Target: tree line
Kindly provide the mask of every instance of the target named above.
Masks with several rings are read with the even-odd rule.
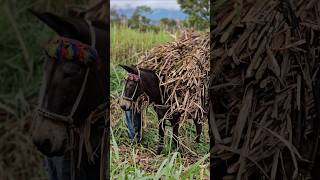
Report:
[[[152,20],[147,16],[153,13],[153,11],[150,7],[146,6],[139,6],[135,8],[133,12],[131,17],[127,17],[126,15],[120,13],[115,9],[111,9],[110,16],[112,24],[119,24],[128,26],[129,28],[136,29],[142,31],[153,31],[158,32],[161,28],[170,31],[174,31],[178,28],[190,28],[198,30],[205,30],[209,29],[210,23],[210,0],[176,0],[180,6],[182,11],[187,15],[186,19],[182,20],[178,20],[169,18],[161,18],[158,23],[152,23]]]

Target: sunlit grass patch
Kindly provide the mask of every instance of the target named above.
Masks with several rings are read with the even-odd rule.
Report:
[[[136,62],[138,54],[157,45],[172,41],[173,38],[166,32],[162,30],[157,33],[152,31],[148,32],[140,32],[136,30],[131,29],[125,26],[112,26],[110,35],[111,37],[111,62],[116,63],[121,63],[128,64]]]

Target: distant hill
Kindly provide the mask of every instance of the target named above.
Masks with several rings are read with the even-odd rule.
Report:
[[[178,10],[160,9],[153,9],[153,13],[149,15],[146,16],[151,19],[155,22],[159,21],[160,19],[165,17],[173,19],[183,20],[187,17],[186,16],[183,12]],[[118,13],[121,14],[128,16],[126,17],[131,17],[133,13],[134,9],[117,9]]]

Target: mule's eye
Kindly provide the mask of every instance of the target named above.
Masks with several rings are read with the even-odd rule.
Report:
[[[77,65],[71,64],[66,64],[63,66],[63,70],[64,76],[65,78],[74,76],[80,73],[81,72],[81,68]]]

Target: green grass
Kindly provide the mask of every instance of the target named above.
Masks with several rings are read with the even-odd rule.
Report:
[[[35,180],[42,179],[46,179],[46,172],[42,163],[40,155],[37,151],[32,151],[25,153],[21,153],[26,146],[33,146],[31,141],[24,141],[24,138],[18,137],[29,135],[24,130],[26,122],[25,116],[33,109],[37,102],[37,96],[40,85],[42,73],[42,66],[44,59],[42,52],[42,47],[55,33],[30,14],[27,10],[30,8],[40,11],[50,11],[60,15],[66,15],[66,10],[65,1],[60,0],[54,1],[49,0],[47,1],[40,0],[10,1],[2,1],[0,9],[0,106],[1,123],[0,124],[0,135],[1,147],[11,147],[12,144],[17,143],[18,148],[11,149],[9,157],[6,151],[0,157],[0,180],[5,173],[5,179],[30,179]],[[207,161],[207,147],[206,138],[204,135],[202,144],[191,146],[196,143],[193,140],[194,132],[192,125],[188,125],[185,131],[182,127],[181,134],[183,137],[183,142],[199,154],[198,163],[188,166],[183,165],[184,160],[180,153],[172,152],[170,145],[171,131],[167,127],[166,140],[166,148],[162,156],[155,156],[150,163],[158,170],[146,171],[133,160],[138,158],[137,152],[146,152],[154,151],[157,141],[157,122],[153,111],[149,110],[147,114],[149,119],[148,127],[144,129],[144,133],[143,146],[134,145],[130,145],[127,135],[127,131],[121,116],[113,129],[114,137],[112,147],[115,148],[112,152],[112,175],[120,179],[130,179],[132,177],[152,179],[161,176],[167,179],[174,179],[180,176],[184,178],[199,175],[203,171],[208,174],[204,165],[208,164]],[[157,45],[173,40],[166,32],[162,31],[156,34],[151,32],[142,33],[123,27],[111,27],[111,45],[112,61],[110,74],[111,76],[111,96],[115,98],[121,94],[122,84],[122,80],[126,74],[118,65],[119,63],[127,64],[135,62],[138,53]],[[20,142],[8,142],[3,139],[8,127],[14,125],[20,128],[16,134]],[[123,154],[115,147],[125,145],[130,149],[130,155]],[[87,0],[68,0],[72,4],[86,4]],[[122,161],[121,157],[127,159]],[[201,162],[203,157],[205,162]],[[26,144],[18,144],[22,142]],[[12,20],[8,17],[11,16]]]
[[[140,53],[155,46],[156,45],[171,41],[172,37],[165,31],[161,31],[157,33],[153,32],[148,32],[142,33],[124,26],[117,26],[115,25],[111,27],[111,62],[116,63],[130,64],[131,63],[136,62],[139,53]]]
[[[19,179],[23,180],[32,179],[45,179],[46,173],[39,153],[35,149],[30,138],[28,127],[33,118],[25,116],[35,107],[42,71],[42,64],[43,60],[42,55],[41,46],[53,33],[37,21],[37,19],[27,12],[27,8],[34,8],[45,4],[40,1],[33,1],[32,6],[30,4],[31,1],[19,1],[20,3],[2,3],[0,7],[0,72],[0,139],[1,143],[0,148],[1,153],[0,158],[0,179]],[[4,138],[14,129],[14,133],[9,134],[11,138]]]
[[[123,79],[125,78],[126,74],[126,72],[119,66],[112,63],[110,65],[110,94],[111,98],[116,98],[120,96],[121,95],[121,91],[123,87]]]
[[[158,132],[156,120],[153,116],[152,118],[148,118],[147,126],[143,131],[143,139],[141,145],[135,144],[130,144],[128,137],[126,128],[123,121],[119,121],[112,130],[112,144],[111,157],[112,161],[111,168],[111,177],[115,179],[159,179],[161,176],[161,179],[200,179],[200,177],[209,177],[208,166],[209,162],[207,137],[202,134],[201,143],[197,144],[193,141],[194,134],[188,137],[185,130],[181,130],[180,133],[181,137],[185,136],[187,138],[182,138],[181,142],[198,154],[190,156],[190,152],[186,150],[182,153],[177,152],[174,148],[171,147],[172,135],[170,128],[166,131],[166,145],[164,150],[161,155],[156,155],[155,152],[158,139]],[[195,163],[185,163],[192,158]],[[145,162],[141,161],[141,159],[150,159]],[[152,166],[151,170],[144,167]],[[123,153],[124,148],[127,152]],[[188,124],[187,126],[191,127],[192,125]]]
[[[31,22],[27,23],[27,17],[31,19],[31,15],[24,11],[18,13],[11,11],[9,7],[2,9],[3,13],[0,17],[1,24],[0,31],[4,33],[0,37],[0,45],[2,50],[0,56],[1,61],[0,62],[1,69],[0,70],[0,103],[8,109],[11,109],[10,114],[14,116],[18,119],[24,116],[26,112],[30,111],[29,102],[27,101],[36,96],[41,76],[42,66],[41,51],[39,48],[44,41],[49,38],[52,33],[49,33],[48,29],[44,29],[42,25],[34,23],[36,19],[31,20]],[[19,36],[21,37],[22,43],[19,43]],[[23,53],[24,46],[26,49],[26,54]],[[9,17],[12,17],[13,21],[9,21]],[[14,26],[18,27],[15,30]]]
[[[164,32],[158,34],[152,33],[143,33],[123,27],[112,27],[111,30],[111,60],[110,73],[111,77],[110,86],[111,91],[110,94],[113,100],[112,113],[112,148],[111,153],[112,157],[111,172],[111,177],[114,179],[170,179],[204,179],[209,177],[208,165],[209,161],[208,154],[209,144],[207,132],[208,132],[208,126],[204,125],[200,144],[195,143],[195,127],[192,120],[185,123],[179,130],[180,142],[184,147],[182,153],[176,152],[172,145],[172,128],[169,126],[166,127],[165,138],[165,147],[161,155],[155,155],[158,141],[158,119],[152,107],[149,107],[144,114],[144,127],[142,133],[143,137],[141,145],[135,144],[131,144],[123,117],[123,112],[120,108],[116,100],[121,94],[123,83],[126,73],[118,64],[133,64],[137,61],[138,53],[142,52],[156,46],[173,40],[169,35]]]
[[[174,179],[172,180],[181,179],[204,179],[204,177],[208,178],[209,174],[208,169],[203,165],[208,158],[209,158],[209,154],[204,155],[200,160],[193,164],[188,167],[184,167],[183,162],[184,161],[180,153],[176,152],[170,154],[164,157],[158,158],[161,159],[158,163],[158,165],[153,165],[158,168],[154,173],[146,172],[145,170],[141,170],[133,160],[133,164],[130,160],[122,160],[120,152],[116,142],[112,136],[113,142],[112,140],[113,150],[111,156],[114,162],[119,162],[116,164],[114,163],[112,164],[111,177],[115,179],[140,179],[138,180],[147,179],[152,179],[156,180],[161,179]],[[136,150],[140,148],[132,146],[132,152],[131,157],[134,161],[137,157]]]
[[[28,11],[28,8],[42,12],[47,11],[60,15],[66,15],[66,1],[62,0],[50,1],[52,0],[25,0],[21,1],[1,0],[0,11],[0,106],[0,169],[0,179],[11,179],[32,180],[47,179],[47,177],[42,158],[39,153],[35,148],[30,138],[30,125],[33,120],[30,112],[36,107],[38,93],[42,76],[42,65],[44,61],[42,46],[54,35],[54,32],[41,22]],[[82,5],[89,3],[85,0],[70,0],[68,3]]]

